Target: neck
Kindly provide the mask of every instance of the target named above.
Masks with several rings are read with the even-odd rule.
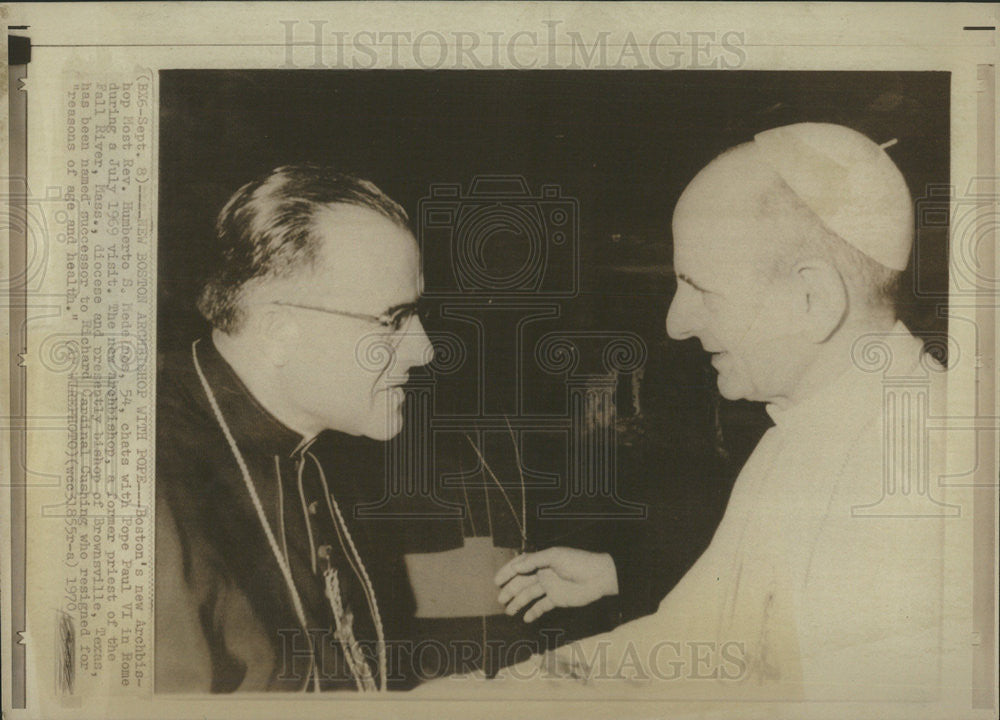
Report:
[[[310,419],[295,411],[285,400],[287,396],[280,388],[272,366],[262,354],[260,343],[242,335],[232,335],[213,329],[212,341],[216,348],[260,405],[276,419],[290,429],[299,434],[305,439],[310,439],[319,433],[323,428],[316,428]]]
[[[867,316],[863,320],[846,323],[830,338],[819,346],[818,354],[814,360],[803,372],[793,392],[782,402],[776,403],[780,406],[789,406],[794,405],[821,391],[854,366],[852,351],[859,337],[871,333],[885,333],[892,329],[896,321],[892,315]]]

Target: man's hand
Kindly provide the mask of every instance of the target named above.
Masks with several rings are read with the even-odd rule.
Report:
[[[502,567],[493,580],[502,588],[497,600],[505,606],[507,615],[514,615],[529,603],[538,600],[524,615],[524,622],[531,622],[555,607],[574,607],[586,605],[608,595],[618,595],[617,572],[613,558],[609,554],[595,553],[564,547],[554,547],[539,552],[519,556]]]

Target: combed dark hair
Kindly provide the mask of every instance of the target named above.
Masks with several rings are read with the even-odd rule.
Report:
[[[213,327],[230,334],[240,329],[244,316],[240,298],[249,282],[284,276],[313,265],[320,247],[314,230],[316,214],[332,205],[353,205],[369,208],[403,228],[408,228],[408,217],[404,209],[371,182],[321,166],[310,164],[298,164],[279,167],[242,187],[233,195],[219,214],[216,224],[217,251],[213,265],[207,273],[197,300],[197,308]]]

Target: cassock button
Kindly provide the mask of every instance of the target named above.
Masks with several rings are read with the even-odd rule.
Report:
[[[317,556],[321,559],[328,560],[332,555],[332,545],[321,545],[317,550]]]
[[[318,512],[318,501],[312,501],[308,506],[308,510],[309,514],[315,516]]]

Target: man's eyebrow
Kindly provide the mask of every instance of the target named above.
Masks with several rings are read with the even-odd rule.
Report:
[[[711,291],[701,286],[697,283],[689,276],[683,273],[676,273],[676,275],[679,279],[695,288],[697,290],[704,293],[709,293],[713,291]]]
[[[418,306],[418,301],[410,301],[412,302],[403,303],[393,306],[387,309],[383,314],[391,316],[400,311],[406,309],[414,308]]]

